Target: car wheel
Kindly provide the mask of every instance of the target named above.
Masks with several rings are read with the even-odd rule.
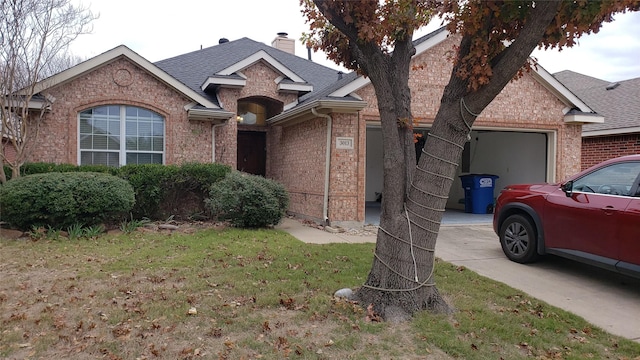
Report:
[[[500,241],[504,254],[511,260],[520,263],[526,263],[533,262],[538,257],[537,248],[537,242],[535,230],[530,220],[522,215],[512,215],[505,220],[500,230]]]

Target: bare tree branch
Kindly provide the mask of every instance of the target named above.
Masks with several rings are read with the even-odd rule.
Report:
[[[0,149],[0,163],[9,165],[13,177],[18,177],[20,168],[28,158],[38,137],[40,121],[51,104],[46,94],[35,94],[36,84],[50,76],[76,63],[78,59],[68,55],[68,49],[71,42],[81,35],[90,33],[92,29],[90,24],[96,17],[85,7],[72,4],[71,0],[1,0],[0,5],[0,67],[0,138],[2,142]],[[6,175],[0,166],[0,182],[6,182]],[[9,148],[14,149],[9,157]]]

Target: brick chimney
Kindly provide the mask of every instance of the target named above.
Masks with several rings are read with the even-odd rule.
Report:
[[[287,37],[289,35],[285,32],[279,32],[276,37],[272,42],[271,46],[278,49],[295,55],[295,40]]]

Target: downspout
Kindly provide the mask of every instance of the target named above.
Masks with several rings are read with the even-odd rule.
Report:
[[[216,133],[216,128],[221,127],[227,125],[228,121],[228,120],[222,123],[212,125],[212,163],[216,163],[216,150],[215,152],[216,143],[215,139]]]
[[[330,176],[331,145],[332,127],[332,119],[330,115],[322,114],[318,113],[315,108],[311,108],[311,111],[314,116],[321,117],[327,119],[327,132],[325,162],[325,178],[324,187],[323,210],[323,219],[325,223],[324,226],[330,226],[328,215],[329,188]]]

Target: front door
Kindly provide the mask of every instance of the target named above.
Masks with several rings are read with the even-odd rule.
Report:
[[[257,131],[238,131],[237,146],[237,169],[251,174],[265,176],[266,172],[266,133]]]

